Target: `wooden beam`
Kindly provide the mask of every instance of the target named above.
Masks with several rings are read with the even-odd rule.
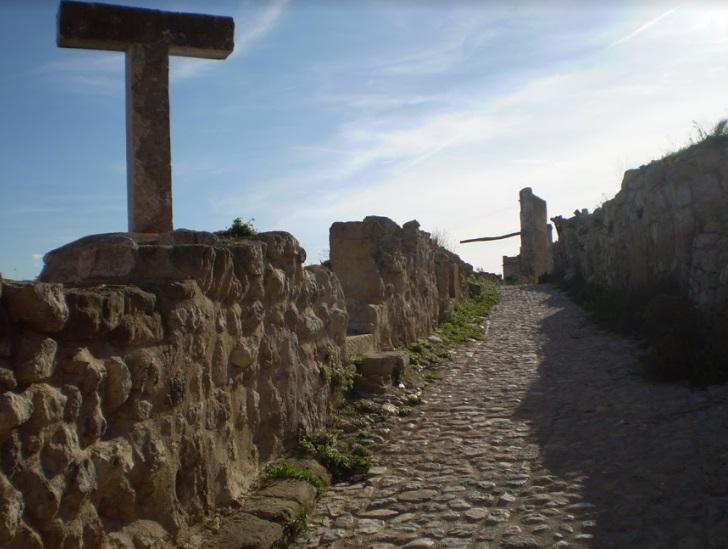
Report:
[[[468,243],[475,242],[492,241],[499,240],[521,235],[520,231],[500,236],[492,237],[485,237],[463,240],[459,243]]]

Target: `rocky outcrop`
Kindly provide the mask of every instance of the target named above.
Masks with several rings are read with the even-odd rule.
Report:
[[[467,277],[472,271],[472,267],[464,262],[456,255],[433,242],[429,234],[419,229],[419,223],[411,221],[400,227],[389,218],[369,216],[360,222],[336,222],[330,228],[330,245],[331,267],[342,283],[349,316],[348,334],[373,334],[377,349],[390,349],[429,336],[438,322],[447,317],[463,294]]]
[[[347,320],[343,294],[336,276],[324,267],[303,267],[305,253],[289,233],[267,233],[239,240],[223,240],[211,234],[179,231],[163,235],[118,234],[89,237],[49,253],[40,283],[0,282],[0,547],[140,546],[150,539],[170,538],[215,507],[232,502],[249,487],[261,463],[281,454],[300,432],[320,428],[326,420],[331,395],[322,369],[343,359]]]
[[[728,140],[721,138],[705,142],[664,159],[625,173],[620,193],[590,214],[580,213],[569,219],[554,218],[559,237],[556,249],[557,269],[569,276],[578,275],[592,284],[616,290],[644,291],[661,285],[676,287],[700,307],[709,308],[723,304],[728,300],[728,173]]]

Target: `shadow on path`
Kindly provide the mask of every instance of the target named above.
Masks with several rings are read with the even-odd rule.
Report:
[[[622,337],[602,330],[589,320],[580,308],[554,287],[544,285],[525,290],[538,293],[553,314],[542,321],[541,361],[537,379],[525,396],[516,414],[518,418],[529,421],[545,467],[556,476],[572,480],[581,485],[582,502],[570,511],[579,519],[590,519],[596,522],[592,530],[594,547],[626,547],[705,548],[728,547],[728,387],[693,389],[685,384],[655,384],[641,376],[636,345]]]

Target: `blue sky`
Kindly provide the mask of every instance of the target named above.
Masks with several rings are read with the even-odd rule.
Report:
[[[510,232],[518,229],[518,190],[528,185],[549,202],[549,215],[569,215],[575,208],[590,208],[619,191],[622,173],[686,144],[693,134],[693,120],[707,129],[728,114],[728,9],[717,2],[513,2],[318,1],[274,0],[270,2],[149,0],[115,2],[162,9],[232,15],[236,22],[236,51],[227,61],[172,58],[171,86],[174,226],[202,230],[225,229],[234,217],[254,218],[258,230],[288,230],[300,240],[313,263],[327,257],[329,225],[334,221],[362,219],[366,215],[386,215],[401,223],[417,218],[424,229],[446,233],[457,253],[476,266],[500,273],[501,256],[517,254],[518,239],[488,244],[456,245],[459,239]],[[56,48],[55,39],[56,1],[0,1],[0,235],[0,272],[8,278],[32,278],[39,272],[43,253],[88,234],[127,230],[126,200],[123,54]]]

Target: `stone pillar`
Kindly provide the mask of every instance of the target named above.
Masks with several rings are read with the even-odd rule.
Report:
[[[147,44],[132,44],[126,52],[126,73],[127,173],[128,216],[130,232],[151,233],[169,232],[173,229],[170,130],[169,107],[169,58],[166,44],[162,42]]]
[[[546,201],[534,195],[531,188],[524,188],[519,193],[520,205],[521,239],[520,256],[520,278],[522,283],[532,284],[537,283],[540,276],[552,273],[553,263],[547,219]]]

